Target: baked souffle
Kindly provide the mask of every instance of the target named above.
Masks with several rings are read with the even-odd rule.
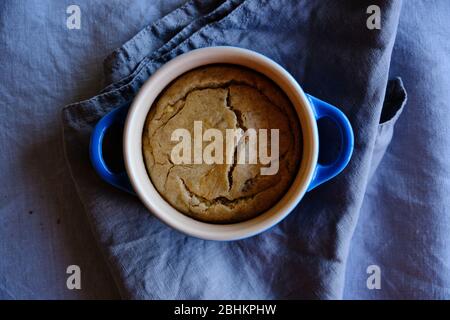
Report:
[[[150,109],[143,132],[143,154],[147,170],[153,184],[163,198],[179,211],[197,220],[212,223],[236,223],[252,218],[266,211],[276,204],[286,192],[297,173],[302,153],[301,130],[297,114],[285,93],[273,82],[265,76],[252,70],[234,65],[211,65],[189,71],[172,82],[160,95]],[[238,150],[247,150],[248,161],[248,149],[238,147],[258,141],[258,156],[262,148],[259,143],[263,138],[267,140],[267,149],[265,153],[274,156],[272,148],[274,143],[278,145],[277,157],[272,157],[272,163],[250,162],[239,161]],[[233,129],[237,132],[249,132],[254,129],[255,135],[246,134],[234,136],[231,147],[227,129]],[[220,160],[219,149],[223,150],[222,161],[210,162],[203,155],[208,154]],[[182,141],[180,134],[179,128],[190,137],[192,141]],[[263,174],[271,166],[277,170]],[[278,130],[278,142],[275,138],[274,129]],[[207,135],[208,129],[214,129],[213,134]],[[211,148],[213,143],[224,148]],[[179,158],[190,161],[180,162]],[[174,161],[174,154],[178,157]],[[220,140],[219,133],[223,136]]]

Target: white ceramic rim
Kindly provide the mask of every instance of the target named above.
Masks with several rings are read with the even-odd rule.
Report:
[[[282,67],[272,60],[256,52],[241,48],[224,46],[197,49],[181,55],[166,63],[153,74],[144,84],[135,98],[131,106],[125,123],[123,148],[126,170],[132,185],[138,196],[144,204],[155,216],[168,225],[188,235],[207,240],[236,240],[252,236],[264,231],[275,225],[287,216],[295,207],[303,197],[312,179],[318,158],[318,136],[316,119],[309,100],[295,79]],[[142,149],[142,133],[147,115],[153,103],[163,89],[175,79],[187,71],[201,66],[219,63],[240,65],[258,71],[274,81],[287,95],[293,104],[297,112],[301,126],[303,139],[303,153],[299,171],[291,186],[282,199],[272,208],[260,215],[247,221],[231,224],[214,224],[202,222],[189,217],[175,209],[161,196],[153,185],[146,171]]]

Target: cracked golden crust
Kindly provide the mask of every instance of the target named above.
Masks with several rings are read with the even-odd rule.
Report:
[[[282,197],[297,173],[302,150],[300,127],[297,116],[290,102],[283,92],[272,82],[264,76],[248,69],[231,65],[211,65],[187,72],[167,87],[152,107],[148,115],[143,134],[143,153],[148,173],[156,189],[170,204],[180,211],[198,220],[215,223],[232,223],[249,219],[269,209]],[[212,128],[220,130],[225,138],[225,129],[279,129],[279,170],[277,174],[269,176],[260,175],[261,164],[242,164],[236,163],[175,165],[170,158],[171,150],[178,142],[171,141],[171,135],[174,130],[180,128],[187,129],[193,138],[194,121],[202,121],[203,131]],[[203,142],[204,149],[210,142]]]

